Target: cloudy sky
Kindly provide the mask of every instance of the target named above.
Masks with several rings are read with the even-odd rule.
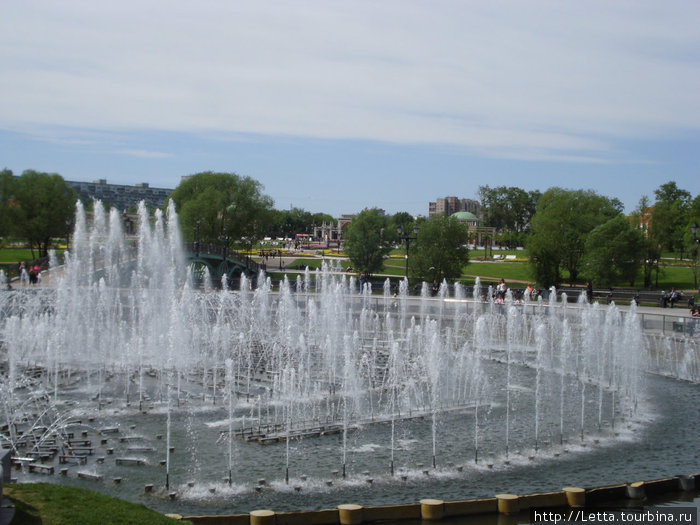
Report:
[[[26,169],[55,172],[72,181],[105,178],[110,182],[174,188],[181,176],[207,170],[233,172],[259,180],[280,210],[293,206],[335,214],[356,212],[367,206],[427,215],[428,201],[449,195],[475,199],[480,185],[504,185],[544,191],[551,186],[590,189],[622,200],[630,212],[641,198],[671,179],[696,196],[700,189],[700,2],[684,0],[530,0],[360,0],[346,1],[122,0],[118,2],[5,0],[0,3],[0,166],[19,174]]]

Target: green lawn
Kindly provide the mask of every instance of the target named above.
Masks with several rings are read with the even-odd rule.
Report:
[[[503,261],[497,262],[489,261],[481,262],[482,258],[472,257],[472,261],[462,269],[463,276],[461,280],[468,283],[473,283],[476,275],[480,277],[482,283],[486,285],[496,283],[502,278],[509,282],[524,284],[531,282],[535,284],[531,275],[529,265],[525,262],[517,262]],[[676,263],[662,266],[659,274],[658,285],[653,288],[669,290],[673,287],[682,290],[695,290],[692,269],[687,266],[681,266]],[[401,277],[405,272],[405,260],[397,257],[386,259],[384,268],[380,274]],[[297,259],[291,266],[301,269],[306,265],[313,269],[321,265],[321,259]],[[640,272],[633,288],[641,288],[643,280]],[[614,284],[618,288],[630,288],[629,283],[621,282]],[[586,283],[584,279],[579,279],[575,284],[582,286]],[[349,264],[346,259],[340,262],[345,269]],[[524,251],[520,251],[516,254],[520,257],[524,256]],[[655,272],[652,276],[652,281],[656,284],[656,277]],[[565,280],[563,284],[569,284]]]
[[[502,278],[508,281],[519,281],[528,282],[532,280],[529,271],[529,267],[527,263],[521,262],[471,262],[462,269],[463,274],[468,276],[479,276],[482,281],[486,278],[495,280],[496,281]]]
[[[16,508],[16,514],[11,525],[31,524],[54,525],[80,525],[153,524],[160,525],[190,523],[169,518],[140,504],[136,504],[88,490],[46,483],[33,483],[29,484],[4,484],[3,493],[14,501]]]
[[[30,261],[36,258],[38,254],[37,250],[34,251],[34,256],[33,258],[31,250],[22,248],[4,248],[0,250],[0,263],[18,263],[21,261]]]

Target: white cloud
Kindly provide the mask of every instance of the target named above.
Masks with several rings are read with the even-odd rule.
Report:
[[[352,138],[407,143],[453,144],[495,156],[603,161],[615,139],[668,137],[700,128],[699,4],[676,0],[665,2],[444,1],[268,2],[158,0],[111,3],[65,0],[60,2],[11,0],[0,4],[0,76],[0,127],[11,129],[56,125],[101,130],[138,130],[159,129],[208,133],[254,133],[329,138]]]

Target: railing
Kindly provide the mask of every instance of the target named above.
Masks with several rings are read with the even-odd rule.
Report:
[[[664,334],[672,334],[694,336],[696,331],[700,332],[700,318],[689,317],[665,314],[661,314],[639,313],[642,321],[642,326],[645,331],[658,331]]]
[[[260,264],[254,261],[248,256],[226,247],[211,243],[201,243],[193,242],[185,244],[185,250],[190,253],[195,253],[203,256],[210,255],[219,256],[223,258],[237,261],[256,273],[260,270]]]

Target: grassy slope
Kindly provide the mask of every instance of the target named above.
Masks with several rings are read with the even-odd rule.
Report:
[[[132,503],[84,489],[46,483],[32,483],[30,484],[5,484],[3,492],[14,501],[16,508],[16,515],[11,525],[33,524],[52,525],[94,525],[139,524],[160,525],[189,523],[168,518],[161,514],[142,505]]]

